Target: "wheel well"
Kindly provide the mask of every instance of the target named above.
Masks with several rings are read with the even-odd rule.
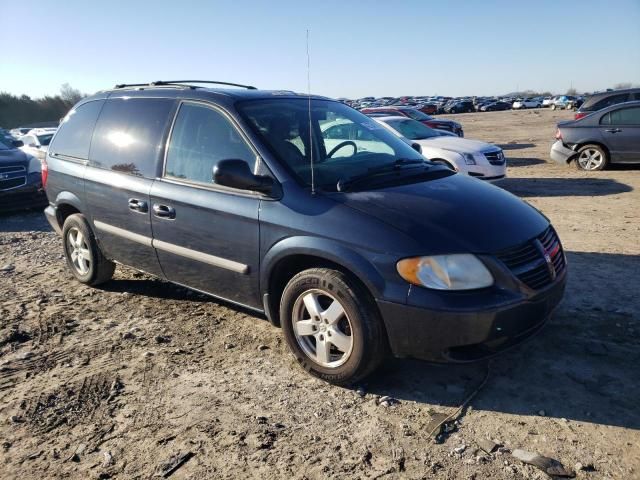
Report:
[[[269,298],[270,321],[276,326],[280,326],[279,310],[280,308],[280,300],[285,287],[292,277],[305,270],[312,268],[330,268],[341,272],[348,276],[351,280],[359,284],[365,291],[370,292],[364,283],[352,272],[342,265],[320,257],[300,254],[286,257],[279,261],[273,268],[269,276],[268,290]]]
[[[571,161],[576,159],[578,152],[578,150],[587,145],[594,145],[599,147],[602,148],[605,153],[607,157],[607,161],[610,161],[610,157],[611,158],[609,149],[602,143],[595,141],[587,141],[576,144],[575,149],[575,155],[572,156],[567,163]]]
[[[59,226],[62,228],[67,217],[73,214],[82,213],[78,209],[73,206],[69,204],[59,204],[56,209],[56,215]]]

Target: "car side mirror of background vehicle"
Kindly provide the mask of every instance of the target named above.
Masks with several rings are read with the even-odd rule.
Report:
[[[413,149],[420,153],[422,153],[422,151],[421,146],[417,143],[412,143],[411,146]]]
[[[228,159],[219,161],[213,169],[213,175],[214,183],[225,186],[239,189],[255,191],[268,194],[272,191],[273,185],[273,180],[270,176],[255,175],[251,170],[247,162],[240,159]]]
[[[15,148],[19,148],[24,146],[24,143],[22,141],[18,140],[14,140],[13,143],[13,145]]]

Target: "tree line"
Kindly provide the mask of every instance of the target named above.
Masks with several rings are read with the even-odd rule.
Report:
[[[68,84],[63,84],[58,94],[54,96],[46,96],[42,98],[34,99],[26,95],[17,96],[6,92],[0,92],[0,127],[8,129],[15,128],[20,126],[43,122],[59,121],[69,110],[72,106],[85,96],[78,90],[73,88]]]

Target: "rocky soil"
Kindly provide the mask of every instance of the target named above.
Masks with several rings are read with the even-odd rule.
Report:
[[[539,468],[523,462],[522,450],[555,459],[580,479],[640,479],[640,167],[620,168],[589,174],[547,162],[557,120],[571,117],[570,112],[530,111],[457,115],[468,136],[501,144],[508,157],[508,177],[500,185],[533,204],[551,219],[564,243],[570,267],[569,285],[562,305],[539,336],[490,362],[464,366],[436,366],[409,360],[389,360],[382,370],[356,389],[337,388],[310,377],[298,367],[286,348],[280,331],[253,314],[120,266],[113,281],[97,289],[75,283],[63,262],[61,243],[38,212],[0,216],[0,477],[5,478],[223,478],[278,478],[301,479],[348,478],[539,479],[550,477]],[[429,434],[447,414],[458,418],[436,436]],[[481,386],[463,411],[456,410]]]

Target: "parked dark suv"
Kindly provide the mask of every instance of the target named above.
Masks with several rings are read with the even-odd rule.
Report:
[[[48,204],[42,184],[41,171],[41,161],[19,149],[24,144],[20,140],[10,140],[3,137],[0,141],[0,212],[5,212],[33,208],[41,209]]]
[[[534,208],[503,190],[429,162],[406,143],[356,110],[327,98],[276,91],[201,88],[185,81],[123,86],[84,99],[66,115],[47,152],[47,218],[62,238],[68,267],[79,281],[93,286],[111,279],[115,261],[266,314],[271,323],[282,326],[288,345],[305,369],[328,381],[340,384],[355,382],[380,365],[386,352],[437,361],[467,362],[495,354],[537,332],[563,296],[567,265],[560,242],[550,222]],[[352,124],[363,134],[333,146],[324,142],[321,125],[337,120]]]
[[[615,90],[594,94],[587,98],[575,114],[574,119],[578,120],[594,112],[601,110],[610,106],[631,101],[636,101],[640,100],[640,88],[629,89]]]

